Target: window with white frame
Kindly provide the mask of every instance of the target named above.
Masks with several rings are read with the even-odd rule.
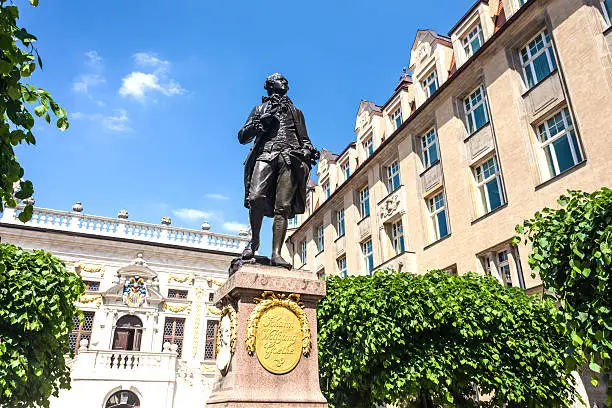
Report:
[[[575,130],[571,116],[568,108],[564,108],[546,120],[537,127],[537,134],[541,149],[543,149],[546,161],[546,166],[550,176],[553,177],[569,169],[582,161],[582,157]]]
[[[341,164],[341,169],[345,180],[349,178],[350,176],[350,165],[349,160],[347,160]]]
[[[296,214],[295,216],[291,218],[288,220],[288,224],[289,228],[294,228],[298,226],[298,217]]]
[[[321,225],[316,229],[316,238],[317,250],[319,253],[324,251],[324,227],[325,226]]]
[[[612,23],[612,7],[611,0],[601,0],[601,4],[605,20],[606,20],[607,25],[611,25]]]
[[[398,161],[396,160],[390,165],[386,167],[386,179],[387,177],[386,183],[389,194],[399,188],[401,182],[400,179],[400,171]]]
[[[505,203],[501,175],[496,157],[495,155],[474,168],[474,174],[477,188],[484,212],[487,213],[499,207]]]
[[[527,88],[531,88],[540,82],[556,69],[556,65],[554,53],[550,37],[547,30],[545,29],[529,42],[525,47],[520,50],[520,56],[525,83]]]
[[[359,191],[359,205],[361,218],[364,218],[370,215],[370,207],[369,194],[369,190],[368,186],[366,186]]]
[[[362,142],[362,144],[363,148],[366,154],[366,158],[370,157],[373,154],[374,150],[373,139],[371,136]]]
[[[331,193],[330,185],[329,180],[322,185],[323,194],[325,199],[330,197]]]
[[[481,48],[484,42],[484,37],[482,29],[480,24],[478,24],[464,37],[461,40],[465,54],[466,58],[469,58]]]
[[[489,118],[487,109],[486,96],[483,87],[481,86],[464,99],[464,103],[466,119],[466,124],[468,129],[468,133],[472,134],[484,126],[489,122]]]
[[[391,224],[391,239],[393,250],[396,255],[404,252],[405,249],[402,220],[399,220]]]
[[[300,257],[300,261],[302,265],[305,265],[307,261],[307,243],[305,240],[300,243],[300,254],[299,252]]]
[[[344,235],[345,235],[345,227],[344,212],[344,208],[342,208],[337,211],[336,212],[336,224],[337,236],[338,238]]]
[[[338,272],[340,276],[345,277],[347,276],[347,265],[346,256],[344,256],[340,258],[336,259]]]
[[[505,251],[498,252],[497,256],[498,258],[498,268],[502,279],[506,286],[511,287],[513,286],[509,260],[509,255],[507,250],[503,250]]]
[[[439,161],[438,142],[436,133],[435,128],[433,128],[420,138],[421,140],[423,165],[426,169],[437,163]]]
[[[527,3],[528,0],[518,0],[519,8],[523,6],[523,5]]]
[[[432,241],[436,241],[448,235],[449,233],[447,213],[446,211],[444,193],[442,192],[432,197],[427,199],[427,203],[429,214],[429,218]]]
[[[402,112],[401,107],[399,107],[395,110],[394,110],[391,116],[392,123],[394,124],[395,128],[396,129],[400,127],[402,123]]]
[[[423,90],[424,90],[427,98],[431,97],[432,94],[438,89],[439,85],[437,74],[437,72],[434,68],[434,71],[429,75],[427,77],[422,83]]]
[[[520,262],[518,262],[518,255],[517,248],[507,245],[504,247],[498,247],[479,257],[484,269],[486,275],[491,275],[497,278],[500,282],[509,287],[517,286],[525,289],[525,285]]]
[[[370,275],[371,275],[374,267],[373,248],[371,239],[361,243],[361,247],[364,267],[365,271]]]

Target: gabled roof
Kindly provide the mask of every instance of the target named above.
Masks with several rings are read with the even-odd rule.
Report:
[[[433,37],[433,40],[444,45],[452,47],[451,39],[447,36],[441,35],[430,29],[418,29],[411,49],[414,50],[418,42],[423,39],[429,36]]]

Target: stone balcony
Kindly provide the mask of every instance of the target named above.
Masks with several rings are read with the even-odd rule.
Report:
[[[222,251],[240,253],[250,238],[241,236],[236,236],[176,227],[168,225],[147,223],[117,218],[104,217],[74,212],[40,208],[36,207],[31,220],[24,225],[17,217],[18,210],[6,208],[0,219],[0,223],[32,227],[41,229],[61,231],[107,237],[119,238],[146,242]]]
[[[162,353],[119,350],[109,350],[111,351],[81,349],[72,364],[72,380],[87,380],[136,381],[159,382],[175,382],[177,369],[177,353],[168,350]]]

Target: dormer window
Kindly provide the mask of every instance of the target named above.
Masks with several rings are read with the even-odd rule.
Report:
[[[373,138],[370,135],[363,143],[362,141],[362,145],[366,154],[366,158],[369,158],[374,152]]]
[[[327,182],[325,182],[322,187],[324,196],[325,198],[329,198],[331,194],[330,184],[329,181]]]
[[[481,26],[482,25],[478,24],[463,38],[461,40],[465,53],[466,58],[470,57],[480,49],[484,42],[484,37]]]
[[[427,98],[431,97],[432,94],[438,89],[439,85],[436,69],[421,83],[425,92]]]
[[[341,169],[344,176],[345,180],[349,178],[350,176],[350,164],[348,160],[347,160],[341,164]]]
[[[395,127],[395,129],[398,129],[401,125],[403,121],[402,118],[402,114],[401,107],[399,107],[392,113],[391,118],[393,123]]]

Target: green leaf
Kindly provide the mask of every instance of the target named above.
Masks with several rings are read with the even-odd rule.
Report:
[[[43,105],[39,105],[34,108],[35,115],[36,114],[39,118],[47,112],[47,108]]]
[[[594,362],[592,362],[589,364],[589,368],[593,371],[597,373],[601,373],[601,366],[598,364]]]
[[[68,118],[66,117],[60,117],[57,121],[57,126],[59,129],[63,131],[68,129],[69,125]]]
[[[39,3],[39,0],[30,0],[30,4],[35,7],[37,7]]]

